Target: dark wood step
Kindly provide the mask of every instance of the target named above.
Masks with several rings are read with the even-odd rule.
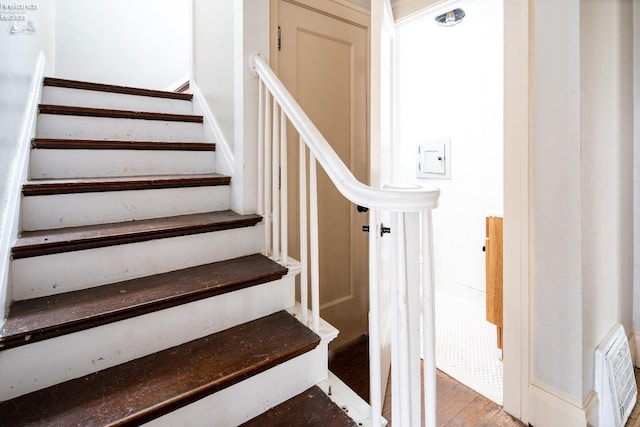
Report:
[[[56,295],[12,303],[6,320],[0,334],[0,350],[11,348],[79,331],[144,314],[215,296],[280,279],[287,273],[287,269],[263,256],[257,254],[234,259],[152,276]]]
[[[96,108],[43,104],[39,104],[39,114],[47,114],[73,116],[108,118],[138,119],[145,120],[166,121],[195,123],[203,123],[203,116],[197,115],[151,112]]]
[[[45,77],[43,82],[44,86],[48,86],[95,91],[133,95],[161,98],[183,100],[188,101],[192,101],[192,95],[190,94],[172,92],[157,90],[130,87],[115,85],[64,79]]]
[[[23,185],[22,196],[31,196],[65,194],[118,191],[161,189],[229,185],[230,177],[218,174],[203,174],[199,175],[174,175],[127,177],[121,177],[66,179],[38,180],[29,181]]]
[[[135,141],[115,141],[93,140],[55,139],[47,139],[37,138],[32,140],[32,148],[37,149],[73,149],[96,150],[150,150],[161,151],[165,150],[178,151],[215,151],[216,147],[216,143],[178,142]]]
[[[318,387],[314,386],[297,396],[275,407],[261,415],[243,424],[242,427],[273,427],[296,426],[321,427],[358,427],[358,424],[352,419],[340,408]]]
[[[262,218],[257,215],[240,215],[231,211],[220,211],[217,212],[197,214],[106,224],[64,228],[53,230],[23,232],[21,237],[12,248],[12,257],[16,259],[124,244],[140,242],[156,239],[190,235],[243,227],[255,226]]]
[[[274,314],[204,338],[145,357],[75,380],[70,381],[11,400],[0,403],[0,418],[4,425],[61,426],[103,426],[108,425],[129,426],[142,424],[207,396],[309,351],[319,344],[320,338],[286,312],[279,312]],[[211,425],[215,425],[215,414],[212,414]]]

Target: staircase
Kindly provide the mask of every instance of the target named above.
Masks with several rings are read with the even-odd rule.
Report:
[[[21,215],[22,234],[12,249],[10,286],[12,298],[8,316],[0,332],[0,422],[3,426],[142,425],[301,425],[336,426],[359,425],[327,396],[349,392],[327,370],[327,347],[338,331],[323,322],[318,336],[297,320],[301,311],[294,301],[295,273],[262,255],[264,234],[261,216],[237,214],[229,209],[231,178],[216,173],[215,144],[204,142],[203,116],[194,115],[191,95],[47,78],[44,83],[36,133],[30,156],[30,177],[23,187]]]

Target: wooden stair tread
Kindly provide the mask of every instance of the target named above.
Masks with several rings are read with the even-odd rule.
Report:
[[[149,176],[117,177],[85,178],[30,180],[23,185],[22,194],[26,196],[65,194],[97,192],[178,188],[226,185],[230,185],[230,177],[213,173],[211,174],[171,175]]]
[[[154,112],[111,109],[70,106],[43,104],[39,104],[39,114],[48,114],[89,117],[116,118],[167,121],[195,123],[203,123],[203,116],[199,115]]]
[[[154,239],[182,236],[256,225],[262,218],[257,215],[241,215],[228,210],[223,211],[132,221],[117,223],[72,227],[50,230],[24,232],[12,249],[12,255],[14,259],[109,246],[146,241]]]
[[[188,101],[192,101],[192,95],[188,94],[157,90],[131,87],[99,83],[80,81],[75,80],[46,77],[44,79],[44,86],[58,87],[76,89],[98,91],[123,94],[144,96],[160,98],[183,100]]]
[[[32,148],[37,149],[78,149],[101,150],[164,150],[187,151],[215,151],[216,147],[216,143],[180,142],[139,141],[76,140],[74,139],[56,139],[36,138],[32,140]]]
[[[0,419],[9,425],[83,426],[126,425],[139,425],[191,403],[313,349],[319,344],[320,338],[286,312],[279,312],[272,315],[157,353],[75,380],[70,381],[0,403]]]
[[[302,393],[277,406],[255,418],[243,424],[242,427],[267,427],[290,426],[327,427],[358,427],[358,424],[352,419],[340,408],[318,387],[314,386]]]
[[[6,349],[94,327],[132,317],[260,284],[280,279],[287,273],[287,269],[263,256],[258,254],[175,271],[62,294],[15,302],[11,304],[8,316],[0,333],[0,350]]]

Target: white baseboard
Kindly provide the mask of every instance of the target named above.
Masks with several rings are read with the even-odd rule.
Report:
[[[633,330],[629,337],[629,344],[630,348],[631,356],[634,366],[640,368],[640,331]]]
[[[599,426],[599,401],[598,394],[593,390],[588,397],[583,405],[585,411],[585,415],[587,426]]]
[[[554,427],[558,426],[569,427],[586,427],[588,416],[597,412],[597,397],[594,392],[585,400],[583,407],[579,407],[535,385],[530,385],[530,408],[529,423],[536,427]]]
[[[184,75],[179,78],[170,84],[166,86],[163,90],[172,92],[176,90],[181,87],[181,86],[187,82],[191,82],[190,81],[189,75]]]
[[[26,106],[23,116],[21,131],[15,158],[10,167],[11,169],[8,174],[9,180],[6,186],[8,193],[5,221],[2,225],[3,231],[0,236],[0,327],[13,297],[9,281],[10,250],[18,236],[20,228],[20,214],[21,190],[22,184],[26,179],[28,171],[28,163],[31,140],[35,135],[36,121],[42,89],[42,83],[48,65],[44,54],[41,50],[36,63]]]
[[[235,169],[235,157],[218,124],[213,113],[209,107],[203,94],[195,81],[190,81],[190,89],[193,95],[194,109],[194,113],[204,115],[204,134],[206,142],[216,142],[216,169],[218,173],[233,176]]]

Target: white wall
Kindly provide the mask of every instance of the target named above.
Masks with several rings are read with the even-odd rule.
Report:
[[[234,0],[194,0],[193,11],[193,45],[194,79],[212,111],[229,147],[233,147],[234,141],[234,112],[235,104],[234,51]]]
[[[23,156],[27,152],[32,129],[26,127],[30,112],[28,105],[31,89],[40,83],[33,78],[41,51],[49,61],[51,67],[54,63],[55,40],[54,33],[54,13],[55,1],[38,2],[38,9],[26,12],[24,21],[0,21],[0,228],[1,232],[0,237],[0,322],[4,317],[4,303],[7,293],[7,273],[9,257],[9,248],[16,236],[17,219],[15,215],[19,205],[20,187],[24,165]],[[21,32],[10,34],[11,25],[15,24],[18,30],[24,30],[28,21],[32,21],[35,32]]]
[[[640,366],[640,43],[633,43],[634,93],[634,143],[633,147],[634,169],[633,191],[634,209],[634,266],[633,329],[635,333],[635,340],[636,366]],[[637,2],[633,2],[633,40],[640,40],[640,4]]]
[[[189,74],[189,0],[57,0],[56,11],[56,77],[157,89],[163,89]]]
[[[594,357],[593,350],[616,323],[621,322],[628,333],[632,331],[633,238],[632,181],[633,177],[632,150],[633,139],[632,18],[632,1],[617,1],[586,0],[581,2],[581,94],[582,186],[583,284],[584,390],[585,396],[593,388]]]
[[[589,401],[594,382],[594,349],[616,322],[631,327],[632,275],[632,152],[631,1],[572,0],[560,3],[553,0],[537,0],[534,9],[532,86],[533,90],[531,142],[532,211],[531,236],[533,240],[531,307],[532,384],[578,408]]]
[[[582,300],[581,217],[580,74],[580,0],[568,0],[560,3],[554,0],[540,0],[535,2],[534,12],[532,82],[534,89],[532,97],[531,184],[532,195],[531,232],[533,251],[531,302],[530,310],[532,338],[532,383],[582,408]]]
[[[446,288],[459,286],[479,292],[485,292],[485,256],[481,249],[485,243],[485,216],[502,213],[503,206],[503,175],[502,96],[503,74],[502,25],[502,0],[485,1],[469,0],[454,5],[465,10],[466,16],[460,24],[452,27],[442,27],[435,22],[434,17],[454,7],[450,3],[446,10],[436,9],[431,13],[412,20],[399,26],[397,33],[397,116],[398,135],[402,145],[402,165],[399,169],[399,182],[414,182],[427,186],[439,187],[442,191],[439,208],[433,212],[435,272],[439,284]],[[416,179],[416,141],[451,137],[451,179]],[[479,303],[483,304],[483,296],[479,294]]]
[[[225,145],[232,176],[231,208],[239,213],[252,213],[256,211],[257,197],[257,121],[258,79],[252,74],[249,64],[252,53],[261,52],[268,62],[269,46],[269,2],[261,0],[222,0],[214,2],[194,0],[193,23],[194,80],[207,105],[224,141],[216,141]]]

